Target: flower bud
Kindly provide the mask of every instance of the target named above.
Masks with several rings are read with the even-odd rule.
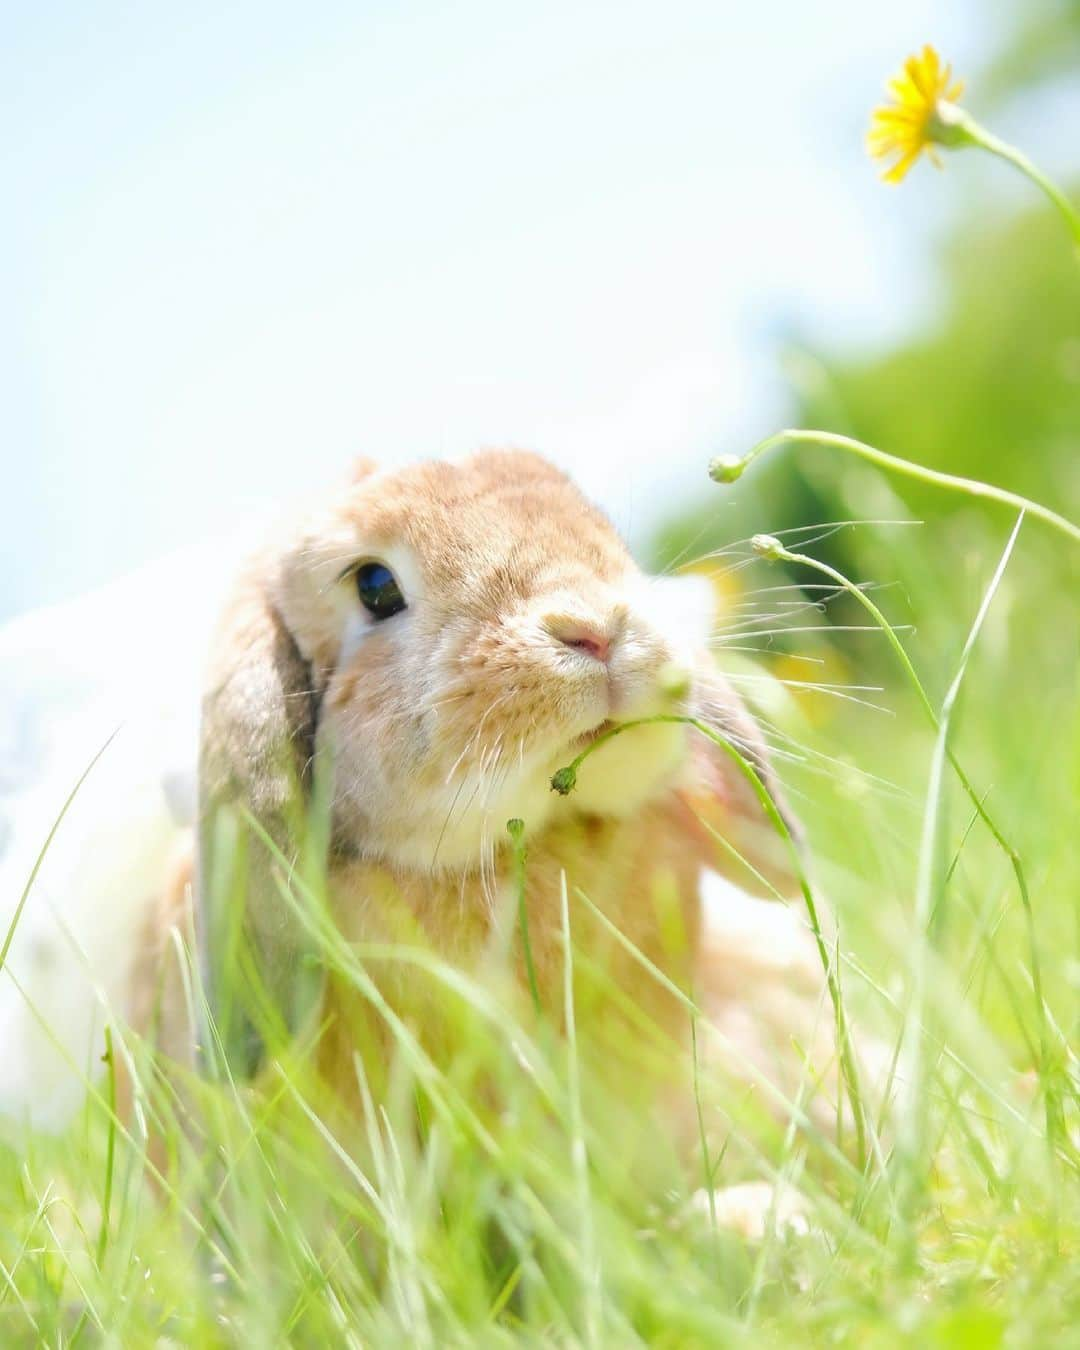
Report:
[[[684,699],[689,692],[691,683],[689,671],[682,665],[677,662],[669,661],[664,664],[658,674],[658,689],[662,696],[673,702],[678,702]]]
[[[785,550],[779,539],[769,534],[756,534],[751,540],[751,547],[756,554],[772,561],[781,560],[785,555]]]
[[[734,456],[719,456],[712,459],[709,466],[709,475],[712,480],[718,483],[727,484],[734,482],[742,475],[745,467],[744,459]]]

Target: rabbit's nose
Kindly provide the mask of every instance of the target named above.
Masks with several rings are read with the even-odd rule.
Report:
[[[613,639],[611,635],[598,623],[566,618],[553,618],[548,620],[546,626],[551,636],[566,647],[580,651],[602,663],[607,663],[610,657]]]

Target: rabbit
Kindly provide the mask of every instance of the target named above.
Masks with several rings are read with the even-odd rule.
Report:
[[[224,1016],[224,956],[238,932],[253,956],[264,998],[294,1031],[305,1019],[307,931],[287,888],[316,856],[334,923],[347,942],[422,942],[444,960],[473,971],[500,940],[511,949],[512,997],[562,1017],[564,904],[574,915],[573,941],[604,978],[582,996],[578,1038],[595,1046],[591,1064],[636,1100],[657,1098],[676,1132],[694,1135],[694,1103],[687,1089],[691,999],[702,1008],[709,1060],[749,1084],[765,1078],[790,1100],[814,1062],[827,1118],[840,1085],[821,962],[799,906],[798,831],[770,766],[763,732],[709,655],[709,584],[699,577],[649,578],[638,568],[613,526],[558,469],[534,453],[502,450],[385,471],[364,460],[347,483],[248,563],[223,614],[212,648],[202,707],[194,919],[213,1011]],[[384,1086],[389,1043],[385,1017],[331,968],[317,991],[318,1072],[349,1109],[361,1110],[354,1057],[362,1044],[371,1083]],[[408,964],[372,961],[367,966],[384,1000],[436,1056],[454,1053],[433,982]],[[255,1074],[263,1054],[263,1028],[231,1000],[232,1023],[220,1031],[238,1069]],[[652,1054],[653,1073],[640,1070],[647,1050],[619,1010],[628,1003],[679,1047],[678,1055]],[[553,775],[603,736],[565,796],[552,789]],[[517,938],[515,901],[522,859],[529,952]],[[705,722],[746,762],[737,759],[680,717]],[[172,1054],[184,1040],[174,1021],[162,1035]],[[507,832],[507,821],[521,822],[519,848]]]

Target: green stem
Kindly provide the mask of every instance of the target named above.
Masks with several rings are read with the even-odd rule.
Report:
[[[1048,178],[1033,163],[1022,151],[995,136],[969,117],[965,116],[963,126],[968,138],[968,143],[984,150],[1002,159],[1015,167],[1040,189],[1059,212],[1072,236],[1074,242],[1080,250],[1080,216],[1064,193]]]
[[[1008,490],[978,481],[928,468],[882,451],[866,443],[840,434],[808,429],[785,429],[759,442],[741,457],[718,457],[711,462],[709,470],[711,479],[720,483],[735,482],[756,458],[784,443],[802,443],[846,451],[887,470],[937,487],[994,502],[1037,518],[1080,544],[1080,526],[1042,505]]]
[[[551,778],[552,789],[562,795],[568,795],[576,785],[577,773],[584,761],[610,740],[638,726],[662,724],[680,724],[694,728],[726,753],[750,784],[767,819],[785,844],[804,900],[811,929],[825,976],[835,1019],[840,1066],[851,1108],[856,1138],[857,1161],[860,1169],[865,1166],[867,1155],[866,1126],[856,1064],[853,1053],[836,969],[823,936],[814,896],[795,840],[756,768],[734,745],[707,723],[687,715],[661,714],[617,724],[593,740],[567,765],[557,771]]]
[[[526,893],[526,846],[524,840],[524,822],[517,817],[507,821],[506,829],[510,837],[514,861],[515,883],[517,892],[519,925],[528,982],[535,1011],[538,1015],[543,1014],[530,938]]]
[[[103,1268],[109,1237],[109,1226],[115,1162],[116,1120],[116,1069],[111,1027],[107,1024],[104,1029],[105,1049],[104,1060],[107,1066],[108,1078],[108,1088],[107,1097],[109,1110],[105,1176],[100,1225],[96,1253],[96,1261],[99,1271]]]

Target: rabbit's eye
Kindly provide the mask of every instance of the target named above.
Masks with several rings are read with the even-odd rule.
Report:
[[[406,601],[392,572],[383,564],[376,562],[362,564],[356,571],[356,581],[360,602],[377,621],[389,618],[406,608]]]

